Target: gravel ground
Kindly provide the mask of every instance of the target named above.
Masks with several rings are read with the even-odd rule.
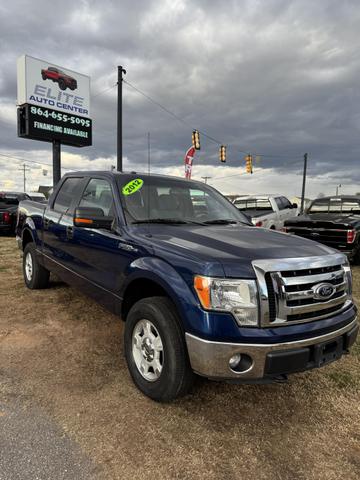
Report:
[[[322,369],[292,376],[287,384],[239,386],[205,381],[199,381],[192,393],[185,398],[168,405],[156,404],[142,395],[134,386],[127,371],[123,355],[121,321],[76,291],[53,279],[49,290],[29,291],[24,287],[21,271],[21,257],[13,238],[1,237],[0,242],[0,480],[47,480],[92,478],[109,479],[216,479],[294,479],[360,479],[360,343],[356,345],[350,355]],[[360,296],[360,267],[354,269],[354,288],[357,301]]]

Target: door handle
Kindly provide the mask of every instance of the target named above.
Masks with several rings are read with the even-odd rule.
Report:
[[[49,225],[53,223],[53,221],[47,218],[44,218],[43,222],[44,224],[44,228],[47,229],[48,229]]]
[[[67,226],[66,229],[66,234],[68,239],[72,239],[73,237],[73,227],[71,226]]]

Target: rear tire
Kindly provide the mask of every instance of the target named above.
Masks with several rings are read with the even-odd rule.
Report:
[[[24,279],[26,286],[30,289],[43,289],[47,287],[49,282],[49,271],[42,266],[38,261],[37,257],[34,243],[28,243],[24,249],[23,258],[23,273]]]
[[[131,376],[136,386],[146,395],[155,401],[168,402],[188,393],[194,381],[194,375],[191,369],[185,342],[184,334],[181,328],[180,320],[175,312],[175,307],[167,297],[150,297],[138,301],[131,309],[126,319],[124,336],[125,356]]]

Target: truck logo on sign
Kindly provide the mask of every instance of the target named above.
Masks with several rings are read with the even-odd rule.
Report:
[[[336,289],[335,286],[329,283],[322,283],[317,285],[316,285],[312,288],[313,292],[313,298],[315,299],[322,300],[326,300],[330,298],[334,294]]]

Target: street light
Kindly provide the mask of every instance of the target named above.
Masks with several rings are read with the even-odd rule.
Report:
[[[339,187],[340,189],[342,185],[340,184],[336,186],[336,196],[338,196]]]

